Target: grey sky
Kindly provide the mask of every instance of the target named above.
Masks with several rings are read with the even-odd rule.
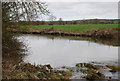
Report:
[[[60,18],[63,18],[63,20],[71,20],[86,19],[90,19],[95,18],[106,19],[110,18],[108,19],[118,18],[118,3],[116,2],[47,2],[49,10],[57,17],[57,21],[59,17]]]
[[[119,0],[43,0],[41,1],[52,2],[119,2]],[[37,0],[39,1],[41,0]]]

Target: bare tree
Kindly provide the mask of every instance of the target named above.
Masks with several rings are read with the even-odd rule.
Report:
[[[50,26],[51,25],[53,25],[53,21],[57,20],[55,19],[57,18],[53,15],[49,15]]]
[[[47,7],[46,3],[42,2],[31,1],[19,0],[14,0],[14,2],[8,2],[10,1],[2,2],[2,30],[3,28],[2,33],[3,36],[2,37],[3,55],[7,55],[7,54],[11,55],[9,53],[11,49],[16,48],[16,50],[18,46],[15,45],[15,41],[16,41],[13,34],[10,33],[6,30],[7,28],[12,26],[13,24],[13,22],[18,22],[23,20],[28,21],[32,21],[36,19],[37,18],[38,18],[43,15],[49,15],[50,12],[49,11],[47,8]],[[15,53],[10,53],[13,54]]]
[[[61,18],[60,17],[58,21],[60,25],[63,24],[63,19]]]
[[[22,20],[31,21],[35,20],[37,18],[42,15],[47,15],[51,12],[48,11],[46,3],[42,2],[29,1],[27,2],[19,0],[20,1],[16,0],[14,1],[16,2],[2,2],[2,8],[3,16],[2,17],[3,21],[18,21]]]

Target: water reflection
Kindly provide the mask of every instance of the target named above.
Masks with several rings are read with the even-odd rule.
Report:
[[[65,66],[73,66],[77,63],[84,62],[89,62],[93,61],[98,62],[104,62],[104,61],[108,62],[113,61],[117,61],[118,59],[118,47],[116,46],[105,45],[100,43],[95,43],[91,41],[82,40],[78,40],[76,37],[77,40],[73,40],[73,38],[54,37],[53,36],[49,37],[45,36],[29,35],[23,35],[19,37],[17,37],[21,40],[27,40],[23,42],[26,44],[28,44],[29,48],[30,46],[29,50],[30,54],[24,58],[24,61],[29,62],[33,64],[41,64],[45,65],[46,64],[50,64],[54,67]]]

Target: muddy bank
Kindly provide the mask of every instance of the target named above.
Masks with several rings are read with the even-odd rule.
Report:
[[[8,30],[11,32],[17,33],[30,34],[34,34],[49,35],[64,36],[74,36],[89,37],[104,38],[113,38],[118,39],[119,36],[120,38],[120,35],[118,31],[120,30],[119,28],[106,28],[96,29],[92,29],[80,31],[76,31],[68,30],[70,31],[66,30],[51,28],[9,28]]]
[[[70,67],[64,66],[56,68],[53,68],[49,65],[32,65],[29,63],[25,63],[22,61],[18,62],[18,61],[16,62],[12,60],[4,59],[4,61],[2,63],[4,64],[3,69],[3,79],[29,79],[33,80],[31,79],[49,80],[59,80],[57,79],[68,80],[76,79],[80,80],[84,79],[84,81],[95,80],[99,80],[103,79],[101,80],[107,79],[109,80],[116,79],[117,81],[118,77],[118,72],[120,72],[120,67],[116,64],[117,65],[113,64],[108,64],[95,62],[87,63],[77,63],[74,67]]]
[[[51,79],[68,79],[72,74],[72,73],[68,71],[64,71],[60,70],[61,71],[55,70],[49,65],[33,65],[29,63],[24,63],[23,61],[15,62],[15,60],[7,59],[5,59],[1,62],[3,63],[2,72],[3,73],[2,78],[5,79],[46,79],[44,80]]]

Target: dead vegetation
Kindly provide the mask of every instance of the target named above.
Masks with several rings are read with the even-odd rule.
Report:
[[[80,71],[85,74],[87,75],[82,78],[85,78],[89,80],[100,79],[104,79],[105,78],[104,74],[103,74],[98,70],[102,67],[101,66],[92,64],[90,63],[80,63],[76,64],[76,67],[81,67]],[[83,69],[82,70],[82,68],[83,68]]]
[[[20,62],[16,64],[15,63],[15,62],[10,60],[8,61],[3,61],[3,79],[68,79],[72,74],[71,72],[65,71],[60,71],[52,69],[53,68],[49,65],[43,65],[45,66],[39,65],[32,65],[29,63]]]
[[[44,34],[49,35],[53,35],[68,36],[76,36],[89,37],[104,38],[113,38],[118,39],[119,36],[120,38],[119,31],[120,29],[118,28],[107,28],[93,29],[89,29],[82,31],[68,31],[59,29],[51,28],[22,28],[18,27],[20,28],[9,28],[8,30],[11,32],[17,33],[30,34],[39,34],[46,35]]]
[[[105,66],[111,69],[110,72],[115,72],[120,71],[120,66],[112,65],[107,65]]]
[[[89,80],[93,80],[98,79],[96,80],[100,79],[104,79],[105,78],[104,74],[101,73],[101,72],[93,70],[86,70],[85,72],[87,75],[83,77]]]

